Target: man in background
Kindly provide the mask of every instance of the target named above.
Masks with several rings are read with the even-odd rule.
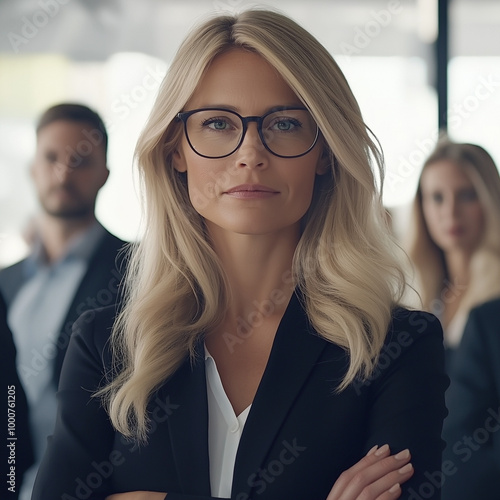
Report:
[[[63,360],[69,341],[73,323],[84,311],[116,303],[121,278],[124,242],[107,231],[96,219],[95,206],[98,193],[105,183],[109,174],[106,157],[108,137],[102,120],[97,113],[85,106],[77,104],[60,104],[50,108],[41,116],[36,129],[37,141],[35,158],[31,167],[31,174],[41,207],[41,213],[37,216],[31,252],[27,258],[0,272],[0,291],[7,302],[9,323],[17,350],[17,369],[26,392],[35,459],[35,463],[26,473],[20,496],[21,500],[29,499],[38,467],[45,449],[47,436],[52,433],[56,416],[56,393]]]

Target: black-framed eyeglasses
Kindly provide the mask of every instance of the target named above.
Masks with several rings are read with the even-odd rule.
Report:
[[[244,117],[233,111],[222,108],[204,108],[178,113],[177,118],[183,122],[187,141],[194,152],[203,157],[214,159],[227,157],[235,152],[242,144],[250,122],[256,122],[259,136],[265,148],[274,155],[283,158],[295,158],[307,154],[315,145],[319,136],[319,128],[309,111],[302,107],[278,107],[261,116],[250,116]]]

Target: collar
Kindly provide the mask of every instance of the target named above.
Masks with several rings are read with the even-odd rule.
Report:
[[[30,279],[36,272],[45,267],[54,267],[63,262],[70,260],[79,260],[87,263],[96,249],[99,242],[105,233],[104,227],[97,221],[88,228],[74,236],[70,241],[64,255],[60,257],[57,261],[49,265],[47,264],[46,253],[41,237],[38,234],[33,244],[33,249],[30,255],[26,258],[25,265],[25,276]]]

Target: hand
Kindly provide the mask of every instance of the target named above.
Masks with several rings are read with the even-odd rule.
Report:
[[[107,497],[106,496],[106,500],[164,500],[167,494],[165,493],[146,491],[133,491],[131,492],[113,494]]]
[[[341,474],[335,483],[326,500],[393,500],[399,498],[401,494],[400,485],[410,479],[414,472],[412,465],[409,461],[411,457],[409,450],[405,450],[391,457],[389,448],[387,444],[379,448],[375,446],[361,460]]]

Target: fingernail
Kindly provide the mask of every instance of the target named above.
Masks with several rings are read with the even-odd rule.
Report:
[[[367,456],[372,454],[378,449],[378,445],[375,445],[375,446],[371,448],[367,454]]]
[[[389,446],[390,445],[386,444],[384,445],[376,451],[375,450],[375,455],[378,456],[380,456],[389,450]]]
[[[398,491],[400,487],[400,485],[401,484],[397,483],[389,489],[389,490],[390,493],[394,493]]]
[[[407,449],[405,449],[394,456],[395,459],[400,460],[407,459],[410,455],[409,450]]]
[[[411,463],[408,463],[397,471],[401,474],[405,474],[411,471],[413,467]]]

